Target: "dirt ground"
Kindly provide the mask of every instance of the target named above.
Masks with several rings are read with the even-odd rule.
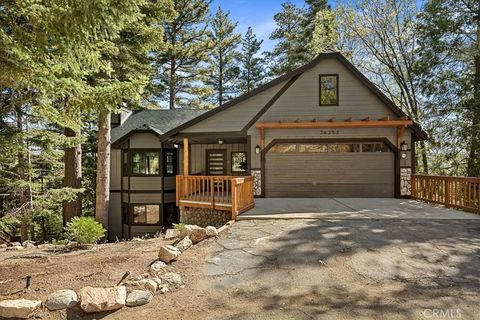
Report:
[[[160,239],[149,239],[149,240],[100,245],[88,250],[77,250],[73,251],[57,250],[26,249],[18,251],[6,251],[0,252],[0,300],[21,298],[45,300],[48,294],[56,290],[68,288],[77,291],[85,286],[112,286],[118,283],[123,274],[128,270],[131,274],[128,279],[147,273],[152,262],[156,260],[159,246],[173,242]],[[201,268],[207,253],[207,248],[216,240],[208,239],[184,252],[180,260],[171,264],[167,270],[180,274],[185,283],[185,289],[180,288],[164,294],[157,293],[154,297],[154,303],[162,305],[162,311],[166,314],[168,319],[177,319],[179,307],[176,301],[196,282],[201,274]],[[131,312],[125,308],[112,314],[107,313],[90,315],[83,314],[77,307],[67,312],[50,312],[44,311],[41,315],[43,319],[99,319],[108,316],[114,316],[114,318],[131,319]],[[32,284],[29,291],[24,292],[25,279],[29,274],[32,278]],[[195,298],[193,296],[188,303],[192,303]]]
[[[239,221],[217,239],[209,239],[187,250],[169,269],[182,274],[186,286],[164,294],[156,294],[151,303],[140,307],[123,309],[110,313],[86,315],[75,309],[69,311],[43,314],[43,319],[216,319],[300,319],[480,319],[480,220],[349,219],[288,220]],[[45,299],[48,292],[63,288],[79,289],[84,286],[110,286],[116,284],[127,269],[134,276],[144,273],[156,258],[158,247],[166,242],[158,238],[144,241],[97,246],[94,250],[57,253],[35,250],[0,253],[0,299],[17,297]],[[26,275],[33,275],[32,291],[26,293],[14,293],[22,289]]]

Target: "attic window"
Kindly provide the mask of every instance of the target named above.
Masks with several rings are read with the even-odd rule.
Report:
[[[338,106],[339,102],[338,88],[338,74],[325,74],[319,76],[319,106]]]

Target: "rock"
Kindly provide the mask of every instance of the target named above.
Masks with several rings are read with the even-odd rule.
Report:
[[[17,318],[26,319],[32,316],[37,312],[40,307],[42,302],[37,300],[17,299],[19,300],[6,300],[0,301],[0,318]]]
[[[178,238],[182,235],[181,234],[180,230],[176,229],[167,229],[165,235],[165,240],[169,240]]]
[[[51,249],[56,247],[55,245],[47,243],[48,244],[41,244],[36,247],[39,249]]]
[[[190,238],[194,245],[195,244],[207,238],[206,230],[203,228],[196,225],[186,225],[185,228],[186,229],[188,234],[187,234]]]
[[[69,242],[66,246],[66,248],[70,249],[75,248],[77,248],[79,246],[78,242],[74,241]]]
[[[23,245],[19,242],[11,242],[10,241],[9,246],[13,247],[14,246],[21,246]]]
[[[183,282],[181,277],[179,274],[171,272],[167,273],[166,273],[160,276],[161,280],[169,284],[175,285],[179,285],[183,284]]]
[[[216,228],[212,226],[208,226],[205,228],[206,234],[207,236],[212,237],[216,237],[218,236],[218,232]]]
[[[86,287],[82,288],[79,293],[80,306],[83,311],[88,313],[115,310],[122,308],[125,304],[126,298],[126,286],[118,286],[116,287],[102,288]]]
[[[168,292],[169,291],[168,286],[169,285],[161,285],[159,289],[159,292],[162,294],[164,294]]]
[[[23,242],[22,245],[23,246],[27,248],[30,247],[35,247],[35,241],[27,240]]]
[[[157,282],[151,279],[143,279],[132,283],[133,286],[150,291],[154,293],[155,292],[156,292],[158,286]]]
[[[144,290],[134,290],[127,296],[126,301],[126,306],[131,307],[139,306],[144,305],[148,303],[152,300],[152,296],[151,292]]]
[[[24,248],[23,246],[19,245],[20,246],[15,246],[7,247],[6,250],[11,251],[19,250],[23,250]]]
[[[61,289],[63,290],[58,290],[49,295],[46,300],[45,305],[49,310],[55,310],[68,309],[75,306],[78,301],[77,295],[74,290],[66,289]]]
[[[166,267],[166,263],[162,261],[157,261],[152,264],[151,263],[150,269],[151,271],[156,273],[161,271]]]
[[[189,248],[192,244],[192,242],[188,235],[184,238],[179,242],[175,245],[176,248],[182,252],[183,252]]]
[[[162,284],[162,282],[160,278],[156,277],[153,277],[155,278],[150,279],[157,283],[157,287],[160,287]]]
[[[168,263],[172,261],[177,259],[180,256],[181,252],[175,247],[171,245],[165,245],[160,248],[158,256],[160,260],[166,263]]]
[[[8,245],[6,244],[0,244],[0,249],[4,249],[8,247]]]
[[[144,241],[144,239],[137,237],[135,237],[131,239],[132,242],[143,241]]]

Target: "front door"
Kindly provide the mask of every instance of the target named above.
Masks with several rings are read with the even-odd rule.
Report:
[[[227,166],[226,159],[226,150],[206,150],[206,159],[207,171],[207,175],[226,175],[226,170]]]

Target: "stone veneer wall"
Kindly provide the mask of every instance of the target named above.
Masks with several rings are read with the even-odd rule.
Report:
[[[411,194],[411,172],[412,172],[411,168],[401,168],[400,171],[400,195],[403,196],[410,196]]]
[[[253,176],[254,182],[254,196],[260,196],[261,194],[261,170],[257,169],[252,169],[251,172],[251,176]]]
[[[202,227],[211,226],[218,228],[222,226],[226,223],[232,219],[232,214],[228,211],[223,211],[205,208],[180,207],[180,223],[185,224],[194,224]]]

